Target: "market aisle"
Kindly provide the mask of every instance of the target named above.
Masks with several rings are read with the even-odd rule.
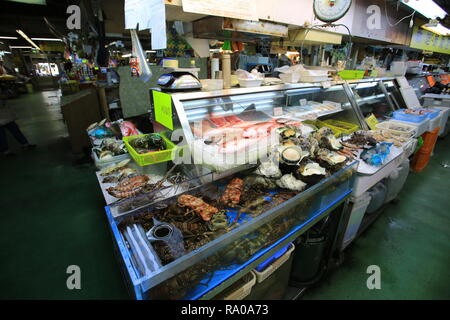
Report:
[[[1,176],[0,185],[1,194],[0,207],[1,222],[0,227],[1,240],[0,251],[0,299],[112,299],[128,297],[113,252],[112,243],[103,209],[104,202],[93,173],[94,165],[73,166],[72,159],[66,137],[67,133],[61,116],[57,91],[44,91],[46,92],[23,95],[17,99],[8,101],[16,110],[20,119],[18,123],[31,142],[38,144],[37,149],[26,153],[20,150],[14,140],[11,145],[12,149],[20,154],[16,158],[0,159]],[[70,265],[78,265],[81,269],[81,290],[68,290],[66,286],[66,268]]]
[[[422,173],[410,173],[405,187],[399,195],[400,201],[396,204],[391,204],[374,224],[346,251],[344,264],[329,275],[317,286],[306,292],[304,299],[450,299],[450,292],[448,285],[450,281],[450,200],[448,191],[450,186],[450,169],[443,168],[440,164],[443,160],[450,163],[450,135],[443,140],[439,140],[433,156],[427,168]],[[368,276],[365,269],[370,265],[378,265],[381,270],[381,290],[367,290],[366,283]]]

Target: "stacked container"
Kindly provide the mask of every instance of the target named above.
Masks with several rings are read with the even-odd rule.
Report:
[[[426,168],[429,162],[430,158],[438,137],[440,131],[440,127],[438,127],[431,132],[425,132],[422,136],[424,142],[422,146],[414,156],[411,166],[411,170],[419,172]]]

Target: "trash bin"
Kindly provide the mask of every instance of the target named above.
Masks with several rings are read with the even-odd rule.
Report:
[[[322,273],[321,266],[327,243],[327,233],[323,227],[313,227],[302,236],[296,240],[295,245],[296,248],[294,252],[290,278],[290,286],[302,287],[308,284],[312,284],[319,278]]]

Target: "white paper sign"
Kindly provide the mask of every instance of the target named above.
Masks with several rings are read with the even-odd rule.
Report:
[[[165,5],[164,0],[125,0],[125,29],[136,29],[136,25],[139,24],[139,30],[144,30],[151,29],[152,38],[152,49],[155,50],[166,48],[167,39],[166,36],[166,24]]]
[[[305,106],[307,104],[307,100],[305,99],[300,99],[299,101],[301,106]]]
[[[188,12],[208,15],[226,17],[247,20],[258,21],[258,17],[256,4],[256,0],[186,0],[182,0],[183,11]]]

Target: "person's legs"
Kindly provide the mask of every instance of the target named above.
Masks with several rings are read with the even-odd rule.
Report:
[[[23,134],[18,126],[15,121],[13,121],[3,126],[9,130],[9,131],[16,139],[22,146],[26,146],[29,144],[27,139],[26,138]]]
[[[8,151],[8,144],[5,130],[5,126],[1,125],[0,128],[0,154],[2,154]]]

